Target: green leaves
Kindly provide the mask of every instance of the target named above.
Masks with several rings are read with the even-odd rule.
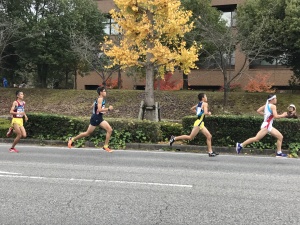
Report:
[[[50,80],[54,79],[59,82],[64,80],[64,76],[70,71],[74,71],[77,67],[78,61],[76,57],[71,51],[71,35],[75,33],[88,36],[98,42],[103,41],[104,31],[104,17],[97,8],[95,1],[91,0],[45,0],[41,1],[27,0],[21,1],[4,1],[6,13],[10,18],[22,21],[23,26],[19,29],[19,33],[14,38],[22,41],[15,42],[14,46],[16,53],[20,56],[19,59],[20,70],[28,72],[27,65],[35,65],[31,69],[33,68],[36,79],[36,83],[45,88]]]

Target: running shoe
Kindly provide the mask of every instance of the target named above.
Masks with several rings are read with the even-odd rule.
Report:
[[[172,135],[169,141],[170,146],[172,146],[172,145],[175,141],[175,136]]]
[[[73,138],[71,137],[69,137],[68,142],[68,148],[72,148]]]
[[[5,135],[8,137],[10,137],[11,136],[13,132],[13,128],[11,126],[8,130],[7,134]]]
[[[219,153],[213,152],[212,153],[208,153],[209,157],[215,157],[215,156],[219,155]]]
[[[10,152],[14,153],[12,152],[17,153],[20,152],[18,150],[14,148],[10,148],[9,151]]]
[[[110,153],[114,151],[112,150],[108,147],[103,147],[102,149]]]
[[[279,158],[283,158],[287,157],[287,154],[285,154],[281,152],[282,153],[276,153],[276,157]]]
[[[237,154],[240,154],[241,151],[243,147],[242,147],[240,143],[236,143],[236,150]]]

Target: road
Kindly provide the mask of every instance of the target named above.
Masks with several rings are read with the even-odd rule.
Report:
[[[224,225],[267,224],[300,224],[299,210],[300,202],[300,181],[299,177],[300,163],[299,159],[280,159],[269,157],[230,155],[221,155],[212,159],[205,154],[193,153],[178,153],[158,151],[150,151],[118,150],[112,153],[108,153],[94,148],[76,149],[68,149],[64,147],[33,146],[22,144],[18,145],[19,153],[8,153],[9,145],[1,143],[0,148],[0,224],[6,225],[35,224],[69,224],[75,225],[110,224],[147,225],[220,224]]]

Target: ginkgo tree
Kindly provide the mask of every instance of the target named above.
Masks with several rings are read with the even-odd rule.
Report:
[[[190,32],[194,24],[189,22],[192,15],[191,11],[184,10],[181,6],[180,0],[114,0],[116,8],[110,11],[112,17],[117,24],[117,29],[123,36],[122,40],[118,44],[114,44],[113,40],[107,38],[101,47],[105,54],[113,60],[113,64],[119,64],[123,70],[129,67],[144,67],[146,71],[145,100],[145,104],[150,107],[155,105],[154,96],[154,74],[157,72],[162,75],[167,71],[173,72],[179,66],[186,74],[190,74],[190,69],[196,68],[195,62],[198,60],[198,51],[199,47],[195,44],[188,48],[186,47],[186,43],[183,38],[185,33]],[[155,112],[153,110],[148,112],[145,118],[151,120],[155,120]]]

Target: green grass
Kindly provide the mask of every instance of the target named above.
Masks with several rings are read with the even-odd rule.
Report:
[[[97,95],[96,91],[86,90],[66,90],[44,89],[31,89],[21,89],[24,91],[26,104],[26,112],[38,112],[78,116],[82,117],[85,116],[89,117],[91,113],[91,106]],[[267,93],[257,93],[233,92],[229,94],[228,108],[223,108],[223,92],[205,92],[208,98],[209,108],[213,115],[222,115],[226,114],[241,115],[259,115],[255,112],[260,106],[264,104],[268,95]],[[198,102],[197,97],[199,91],[190,91],[155,91],[155,101],[160,103],[161,111],[161,118],[164,120],[181,120],[182,116],[191,115],[190,108]],[[115,111],[104,116],[106,117],[119,118],[137,118],[141,101],[144,100],[144,91],[132,90],[108,90],[107,100],[107,104],[114,106]],[[18,89],[8,88],[0,88],[0,115],[9,115],[9,111],[12,103],[15,99],[15,91]],[[277,95],[278,100],[277,107],[279,113],[286,111],[289,104],[292,103],[300,107],[300,99],[297,94],[281,93]]]

